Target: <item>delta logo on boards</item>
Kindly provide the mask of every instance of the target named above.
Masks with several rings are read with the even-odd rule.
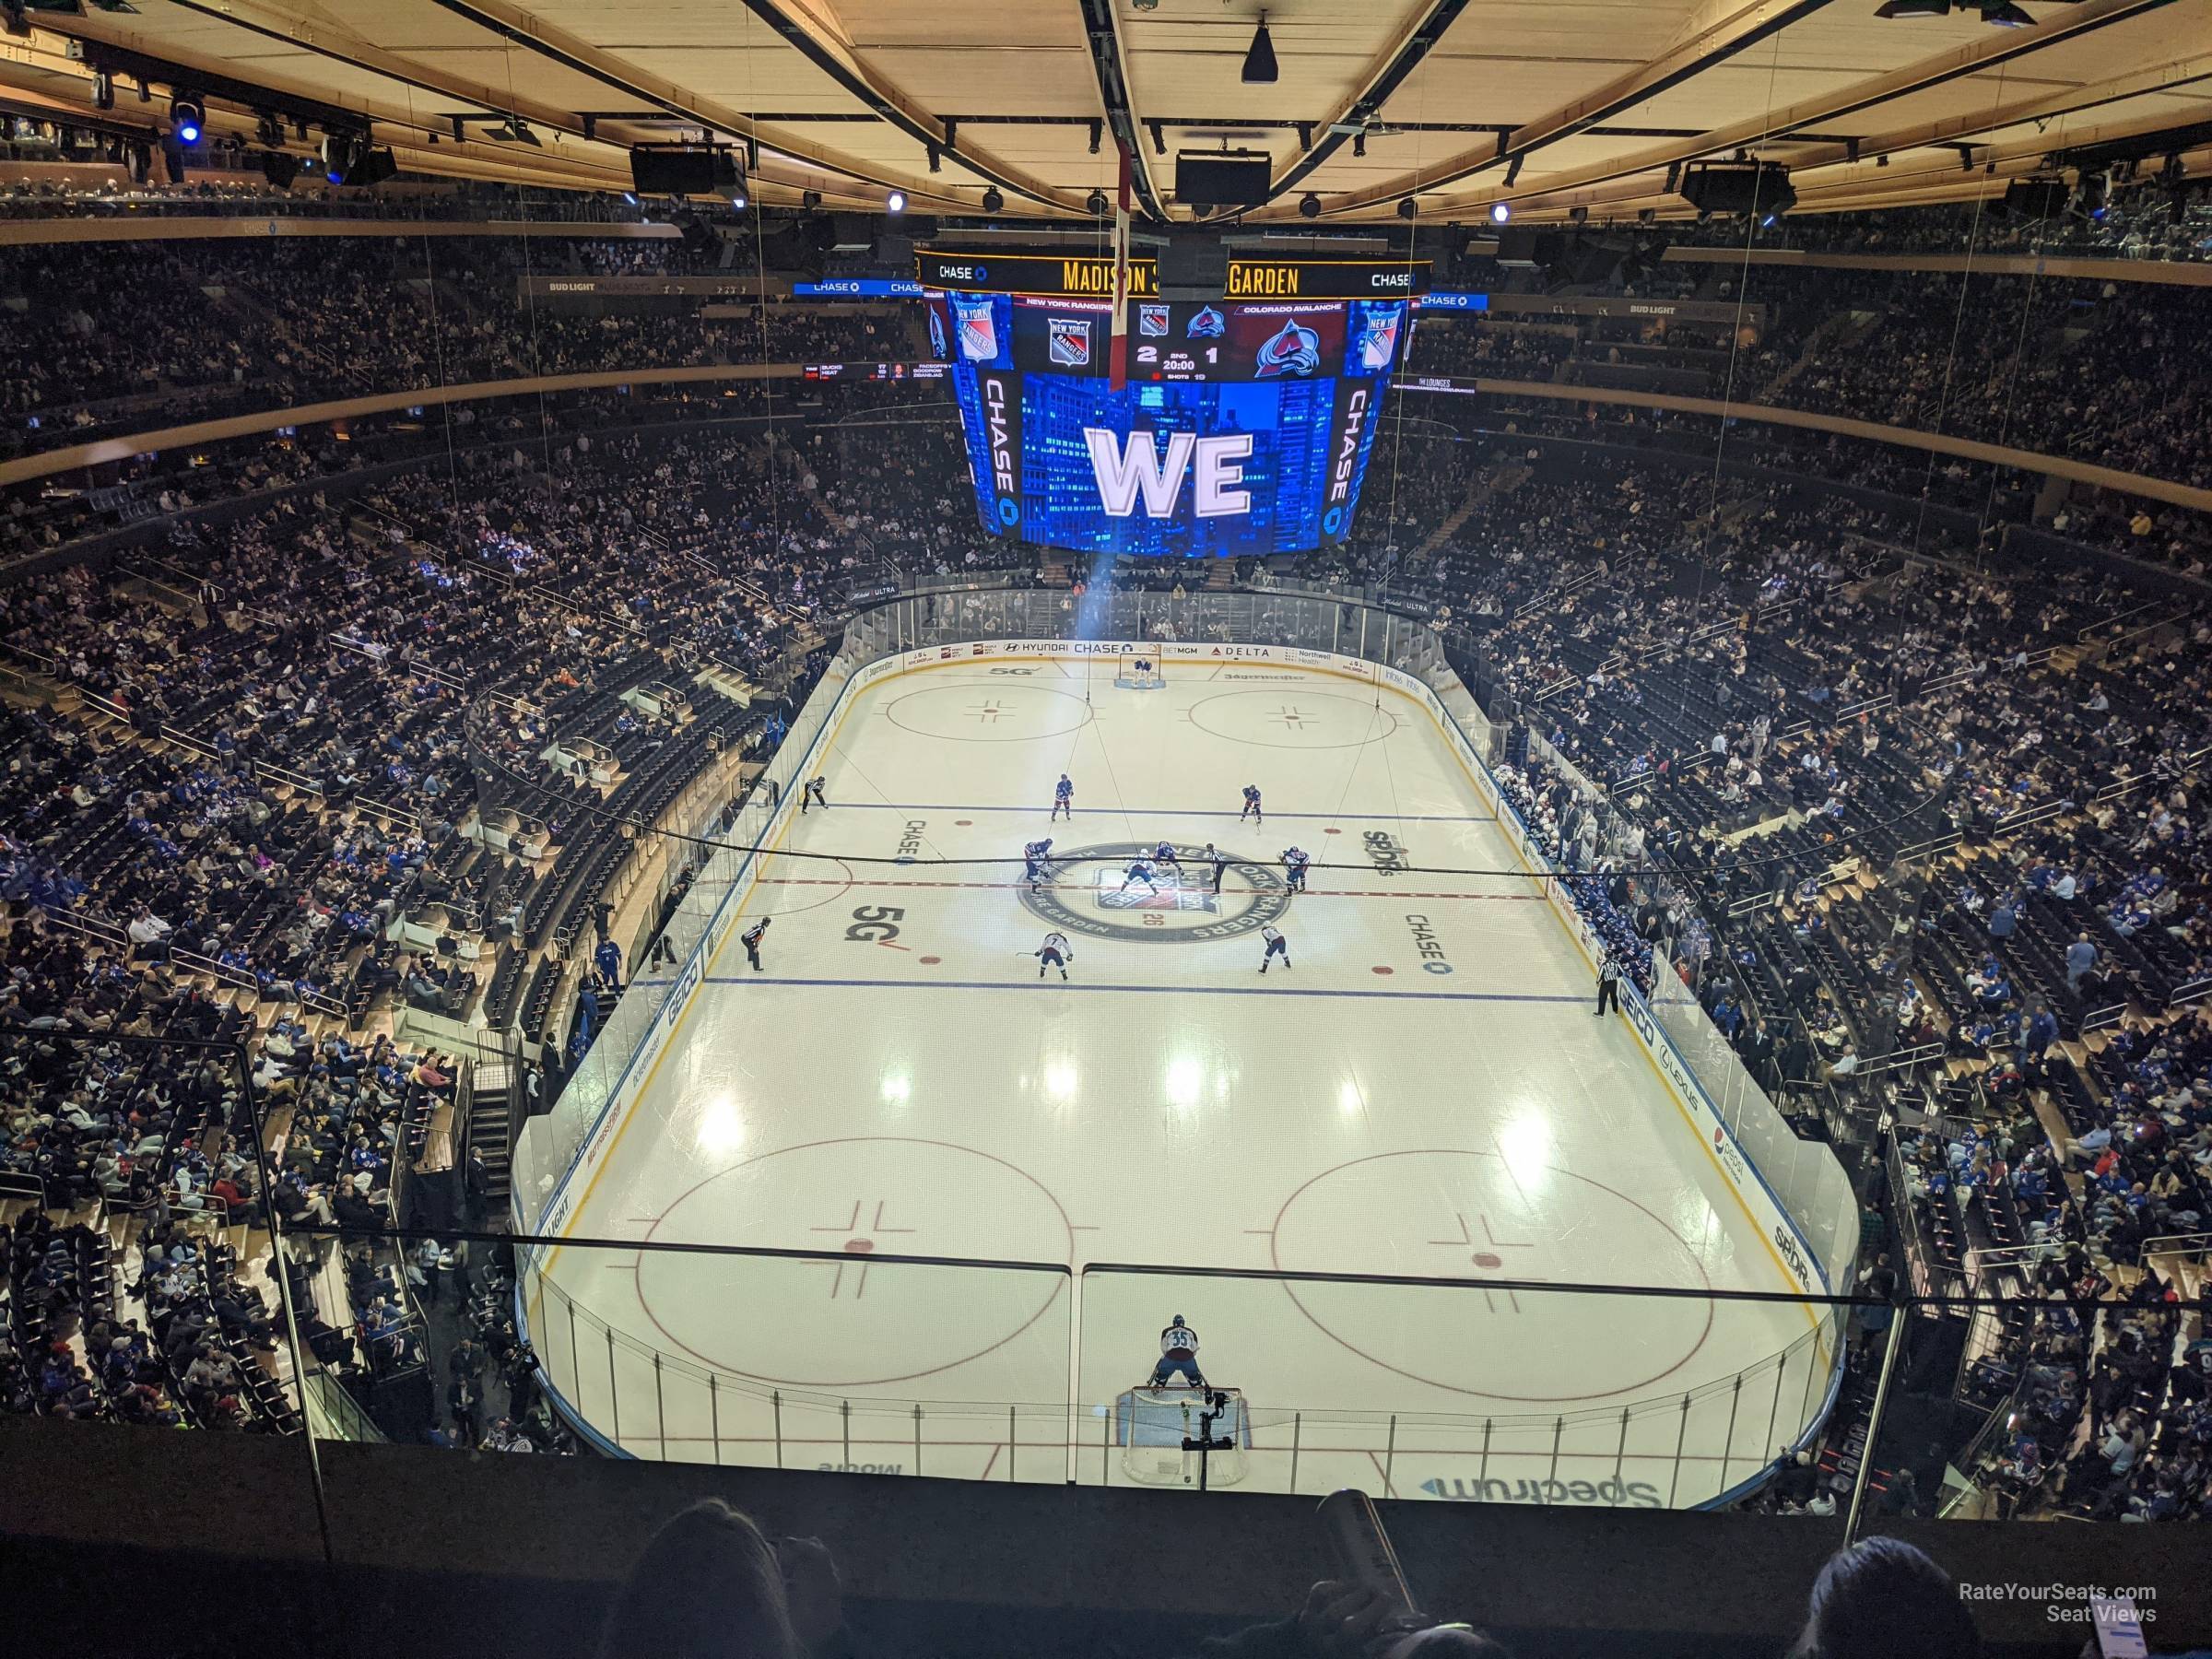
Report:
[[[1245,462],[1252,458],[1253,440],[1251,433],[1201,437],[1190,432],[1171,433],[1163,454],[1150,429],[1133,429],[1124,441],[1107,429],[1085,427],[1084,438],[1103,511],[1112,518],[1132,517],[1140,500],[1147,519],[1173,518],[1186,474],[1195,473],[1194,512],[1199,519],[1241,516],[1251,512],[1251,492],[1242,487]]]

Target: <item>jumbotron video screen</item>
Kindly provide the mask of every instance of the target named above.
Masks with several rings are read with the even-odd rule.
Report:
[[[1351,533],[1389,380],[1410,335],[1412,277],[1405,267],[1269,265],[1264,275],[1232,266],[1227,294],[1216,300],[1147,299],[1152,272],[1135,264],[1126,324],[1126,384],[1115,391],[1108,377],[1112,301],[1082,290],[1112,282],[1104,261],[928,255],[923,266],[934,354],[951,366],[981,523],[988,533],[1083,552],[1232,557],[1303,551],[1342,541]],[[1389,285],[1374,298],[1347,291],[1363,279]]]

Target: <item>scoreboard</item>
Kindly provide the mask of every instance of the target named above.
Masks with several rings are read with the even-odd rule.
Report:
[[[1426,264],[1231,260],[1219,298],[1161,300],[1152,262],[1132,261],[1124,326],[1126,384],[1115,390],[1110,382],[1112,262],[1034,254],[921,253],[918,256],[934,356],[947,366],[960,407],[980,519],[991,534],[1090,552],[1234,556],[1300,551],[1342,541],[1351,530],[1386,384],[1409,344],[1414,297],[1428,286]]]

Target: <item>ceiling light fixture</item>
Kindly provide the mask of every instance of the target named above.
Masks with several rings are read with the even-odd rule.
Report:
[[[1107,196],[1101,189],[1093,188],[1086,198],[1086,209],[1093,218],[1102,218],[1107,215],[1110,206]]]
[[[1322,204],[1317,194],[1309,191],[1301,196],[1298,204],[1298,211],[1301,217],[1309,219],[1317,218],[1320,215]]]
[[[1503,224],[1509,220],[1512,215],[1512,208],[1509,203],[1502,201],[1493,202],[1488,210],[1488,216],[1493,223]]]
[[[1416,199],[1411,195],[1400,198],[1396,206],[1397,216],[1411,222],[1418,215],[1418,205]]]
[[[1255,32],[1243,61],[1241,76],[1243,84],[1273,84],[1278,79],[1278,65],[1264,10],[1260,16]]]
[[[981,199],[982,211],[989,215],[996,215],[1004,209],[1004,195],[995,186],[984,188]]]
[[[907,196],[903,191],[893,189],[888,194],[886,204],[887,210],[893,215],[903,213],[907,205]]]

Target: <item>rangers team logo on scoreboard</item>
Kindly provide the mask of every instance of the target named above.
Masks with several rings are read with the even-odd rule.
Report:
[[[1053,317],[1048,319],[1050,360],[1054,364],[1071,367],[1085,367],[1090,362],[1090,324],[1088,319]]]
[[[1175,861],[1157,860],[1152,843],[1107,843],[1053,851],[1048,881],[1036,890],[1021,890],[1021,901],[1032,913],[1056,928],[1098,936],[1149,943],[1212,942],[1254,932],[1288,914],[1291,898],[1279,874],[1269,865],[1230,857],[1220,891],[1215,891],[1212,865],[1199,847],[1177,843]],[[1149,881],[1130,872],[1140,861],[1150,868]]]
[[[954,296],[951,302],[958,324],[958,335],[962,357],[971,361],[990,361],[999,358],[999,346],[992,301],[988,300],[968,300]]]
[[[1394,310],[1385,315],[1370,315],[1358,343],[1361,364],[1368,371],[1383,371],[1392,367],[1399,328],[1399,313]]]
[[[1171,308],[1165,304],[1146,303],[1138,307],[1138,324],[1140,335],[1151,337],[1166,337],[1171,330]]]

